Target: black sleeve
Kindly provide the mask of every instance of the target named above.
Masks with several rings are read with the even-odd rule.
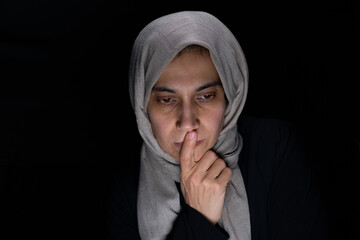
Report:
[[[181,192],[179,183],[176,183],[179,192],[182,209],[179,215],[174,224],[171,232],[167,239],[170,240],[186,240],[195,239],[220,240],[224,240],[229,238],[228,234],[218,225],[214,225],[209,222],[202,214],[185,203],[183,196]]]

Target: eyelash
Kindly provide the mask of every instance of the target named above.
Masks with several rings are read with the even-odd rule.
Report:
[[[213,100],[216,96],[216,93],[206,93],[208,94],[204,94],[197,98],[198,99],[202,102],[209,102]]]
[[[210,102],[216,98],[216,93],[206,93],[208,94],[204,94],[197,97],[195,98],[201,103],[205,103]],[[171,97],[158,97],[156,101],[164,105],[171,105],[176,102],[176,99]]]
[[[169,97],[161,97],[157,98],[157,100],[158,102],[163,104],[166,105],[170,105],[171,103],[171,102],[175,101],[173,98]],[[169,101],[166,101],[167,100]]]

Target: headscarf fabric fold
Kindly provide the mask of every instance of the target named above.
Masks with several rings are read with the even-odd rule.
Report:
[[[172,229],[173,224],[181,210],[179,193],[174,182],[180,182],[180,164],[161,148],[154,136],[147,112],[147,106],[152,88],[166,67],[182,49],[189,45],[196,44],[207,48],[221,80],[228,103],[225,111],[224,126],[212,150],[222,158],[233,171],[232,179],[227,188],[226,193],[223,212],[219,223],[227,232],[231,239],[247,240],[251,238],[250,219],[246,191],[241,173],[238,164],[238,157],[242,148],[242,139],[237,130],[237,121],[245,103],[248,86],[248,68],[244,54],[236,38],[226,26],[216,17],[208,13],[200,11],[183,11],[166,15],[154,20],[144,27],[135,40],[130,61],[129,80],[129,87],[131,103],[135,113],[139,132],[143,140],[140,157],[140,173],[137,206],[138,210],[138,225],[141,239],[165,239]]]

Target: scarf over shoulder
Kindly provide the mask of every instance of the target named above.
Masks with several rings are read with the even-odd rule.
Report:
[[[246,60],[240,45],[229,29],[218,19],[209,13],[198,11],[184,11],[166,15],[152,21],[140,32],[134,43],[130,62],[129,85],[131,103],[135,113],[139,131],[144,141],[141,151],[139,188],[138,193],[138,223],[141,239],[166,239],[178,214],[181,210],[179,195],[175,183],[180,181],[180,164],[163,150],[155,139],[147,113],[147,106],[152,88],[166,67],[182,49],[189,45],[194,44],[200,45],[208,49],[223,86],[228,102],[225,112],[224,126],[213,149],[226,163],[233,170],[232,179],[227,188],[224,205],[224,209],[219,223],[227,232],[231,239],[237,239],[246,240],[250,239],[250,219],[246,191],[238,164],[238,157],[242,147],[242,139],[237,130],[237,121],[245,103],[248,86],[248,70]]]

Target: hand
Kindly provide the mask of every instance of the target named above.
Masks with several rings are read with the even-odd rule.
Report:
[[[181,179],[181,190],[184,196],[185,202],[190,206],[198,211],[202,214],[214,225],[218,222],[222,214],[226,190],[227,185],[231,179],[232,173],[231,169],[226,166],[225,162],[221,159],[211,150],[206,151],[202,157],[197,161],[195,160],[194,155],[197,138],[197,131],[191,131],[186,134],[180,151]]]

